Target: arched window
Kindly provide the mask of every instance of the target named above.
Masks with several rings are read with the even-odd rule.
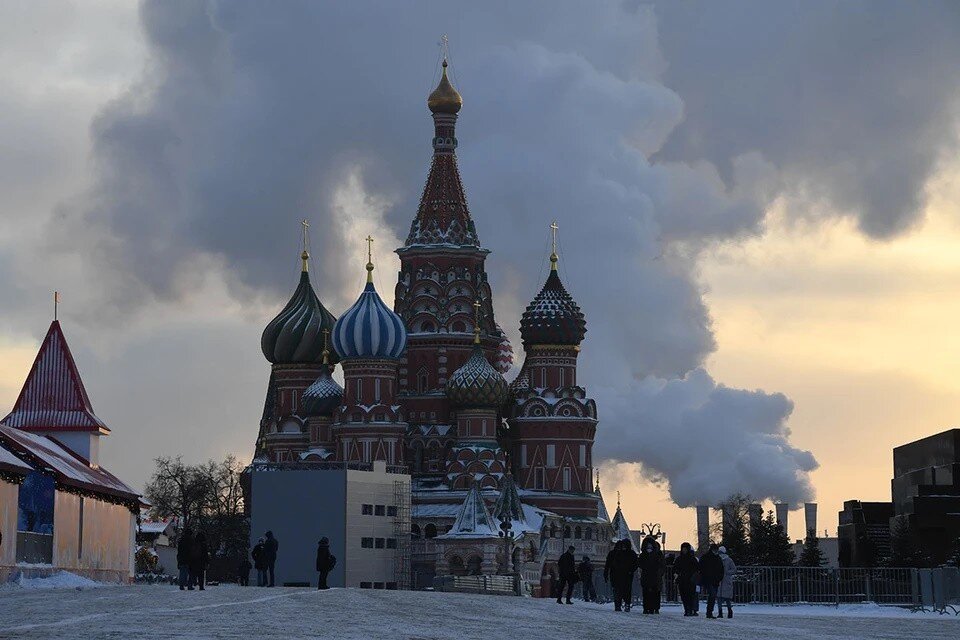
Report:
[[[461,333],[466,332],[466,324],[462,321],[457,321],[453,323],[452,328],[453,332],[459,332]]]
[[[557,537],[557,527],[555,523],[551,523],[550,528],[550,537],[553,538]]]
[[[449,565],[451,574],[457,576],[462,576],[467,575],[467,571],[462,558],[458,556],[454,556],[450,558]]]
[[[478,556],[474,555],[469,558],[467,564],[468,575],[481,575],[482,565],[482,559]]]
[[[435,538],[437,535],[437,530],[436,526],[432,523],[428,523],[425,527],[424,532],[424,537],[428,539]]]
[[[415,523],[411,525],[411,535],[413,539],[419,539],[421,535],[421,530],[419,525]]]
[[[574,538],[577,539],[581,539],[582,537],[582,531],[580,527],[579,526],[575,528],[574,533]]]
[[[424,333],[434,332],[435,330],[433,323],[429,321],[425,321],[421,324],[420,331]]]
[[[429,380],[428,373],[426,368],[422,368],[418,371],[417,378],[417,389],[419,393],[426,393],[429,389]]]
[[[585,533],[585,539],[590,540],[592,540],[592,535],[593,531],[592,528],[586,528]]]
[[[565,526],[564,529],[564,534],[563,534],[565,539],[571,537],[571,530],[569,526]]]

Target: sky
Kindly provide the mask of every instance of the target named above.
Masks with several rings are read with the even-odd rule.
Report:
[[[660,522],[673,542],[693,537],[693,503],[713,503],[736,491],[767,501],[819,502],[820,528],[834,532],[843,499],[888,499],[893,446],[955,426],[960,394],[952,369],[960,350],[951,322],[960,276],[958,209],[960,190],[960,8],[949,2],[542,2],[284,3],[97,0],[0,4],[0,294],[0,407],[11,407],[51,318],[53,289],[62,293],[60,317],[96,410],[114,431],[102,447],[105,465],[138,488],[148,478],[154,456],[182,454],[191,461],[251,454],[269,370],[259,350],[259,334],[296,286],[301,217],[311,220],[312,275],[321,300],[337,315],[350,305],[363,285],[364,236],[374,235],[377,287],[388,299],[398,263],[394,253],[414,215],[429,163],[432,128],[424,99],[439,78],[440,34],[449,35],[452,79],[465,98],[458,127],[460,168],[481,242],[492,251],[488,263],[498,319],[520,354],[518,316],[545,279],[550,220],[560,223],[561,277],[588,317],[579,379],[597,401],[600,418],[595,451],[609,508],[619,492],[629,523]],[[793,512],[791,535],[802,536],[802,512]]]

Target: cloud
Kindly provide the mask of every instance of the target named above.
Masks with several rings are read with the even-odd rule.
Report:
[[[766,4],[739,0],[721,3],[657,3],[659,40],[668,64],[662,80],[684,97],[685,121],[677,127],[657,157],[684,162],[708,160],[728,176],[731,160],[747,152],[757,152],[778,169],[797,215],[845,215],[855,218],[862,232],[874,238],[889,238],[910,229],[923,217],[927,183],[944,155],[956,155],[960,75],[960,7],[951,2],[904,3],[893,1],[801,2],[794,0]]]
[[[223,388],[199,384],[206,392],[162,387],[189,360],[220,355],[201,346],[219,312],[230,336],[252,334],[235,323],[263,324],[294,286],[300,218],[310,218],[315,286],[334,313],[349,305],[362,279],[362,236],[378,235],[378,277],[386,292],[396,264],[387,244],[405,236],[428,168],[432,126],[423,101],[436,80],[438,34],[451,34],[453,78],[466,99],[458,128],[461,170],[481,240],[493,252],[488,262],[500,322],[518,344],[518,314],[542,284],[548,221],[561,223],[561,276],[588,316],[581,377],[598,401],[601,418],[597,454],[641,464],[645,476],[666,484],[681,505],[740,490],[793,501],[809,498],[813,455],[791,447],[786,423],[792,405],[783,395],[718,386],[700,367],[716,345],[698,271],[702,250],[760,234],[769,203],[786,193],[809,192],[842,214],[857,211],[867,232],[882,236],[911,223],[889,211],[915,208],[918,181],[929,171],[937,143],[924,133],[945,113],[947,90],[910,85],[933,103],[912,111],[893,105],[898,118],[855,118],[870,93],[857,97],[858,84],[814,86],[804,93],[805,118],[785,96],[796,94],[777,69],[804,79],[823,74],[825,62],[789,38],[769,36],[770,25],[718,16],[719,53],[689,41],[704,29],[699,17],[632,3],[355,3],[351,4],[214,2],[144,2],[139,14],[144,50],[143,68],[101,107],[91,124],[91,180],[79,194],[65,195],[42,229],[77,291],[74,316],[88,330],[144,345],[135,360],[127,349],[116,362],[150,361],[155,394],[182,394],[175,413],[158,402],[151,418],[176,433],[197,433],[182,418]],[[847,51],[853,61],[837,66],[838,84],[863,62],[856,43],[875,36],[876,23],[859,26],[852,18],[821,33],[828,62]],[[205,439],[228,438],[246,411],[252,444],[262,386],[245,376],[229,388],[243,405],[203,431]],[[176,324],[183,358],[157,357],[174,311],[203,325]],[[823,6],[784,26],[805,39],[832,14]],[[25,279],[9,286],[23,293],[43,274],[27,269],[23,250],[4,250]],[[730,444],[722,456],[699,455],[716,436]],[[913,135],[902,163],[890,153],[905,131]],[[135,398],[99,400],[120,403],[123,416],[136,415]],[[828,135],[812,125],[833,118],[842,132]],[[897,62],[904,75],[921,57]],[[761,53],[753,68],[730,68]],[[876,183],[896,189],[894,196],[876,191]],[[903,207],[899,185],[913,193]],[[256,339],[239,347],[257,353]],[[737,30],[748,32],[737,49]]]

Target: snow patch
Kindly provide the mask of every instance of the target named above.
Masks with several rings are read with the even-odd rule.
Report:
[[[13,589],[78,589],[108,586],[106,583],[102,583],[74,574],[65,571],[61,571],[47,577],[25,578],[21,572],[4,585],[0,585],[0,589],[8,590]]]

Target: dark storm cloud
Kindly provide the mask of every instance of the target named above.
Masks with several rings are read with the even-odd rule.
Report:
[[[78,246],[96,292],[85,321],[121,331],[131,319],[175,309],[194,293],[207,270],[225,278],[234,299],[247,312],[264,300],[279,305],[293,287],[298,219],[310,217],[318,291],[336,314],[356,289],[359,270],[344,259],[358,238],[334,195],[352,178],[385,207],[384,217],[395,236],[405,237],[426,174],[433,128],[423,101],[436,80],[438,35],[451,34],[454,79],[466,99],[458,130],[461,169],[481,241],[494,252],[488,263],[503,327],[516,338],[517,314],[542,284],[546,225],[555,218],[561,226],[561,275],[588,315],[582,378],[601,406],[597,456],[641,464],[645,477],[666,483],[678,504],[712,500],[733,490],[796,502],[813,496],[807,473],[817,465],[811,454],[791,447],[786,422],[793,407],[784,395],[724,388],[699,368],[715,347],[710,318],[697,278],[697,255],[705,247],[759,233],[766,206],[784,189],[820,187],[814,194],[843,210],[863,204],[862,192],[891,207],[894,197],[873,191],[871,180],[892,188],[906,175],[896,160],[880,161],[874,154],[894,145],[885,129],[891,118],[860,119],[860,136],[826,135],[779,131],[798,124],[785,115],[792,92],[775,71],[780,56],[785,74],[810,75],[790,38],[770,39],[757,75],[723,66],[737,59],[735,27],[767,33],[768,27],[718,16],[722,53],[689,41],[706,18],[626,3],[434,3],[194,2],[146,2],[140,12],[148,59],[144,71],[121,97],[104,106],[91,127],[95,175],[90,191],[58,208],[58,247]],[[180,403],[159,402],[149,421],[182,431],[192,415],[203,416],[203,438],[222,439],[244,427],[253,440],[261,388],[250,378],[208,389],[251,406],[245,426],[231,402],[219,421],[191,384],[162,389],[164,379],[208,378],[207,368],[176,364],[219,355],[202,347],[209,323],[177,342],[150,337],[148,350],[164,349],[151,376],[153,393],[178,395]],[[818,122],[839,98],[840,126],[848,127],[856,101],[845,93],[810,85]],[[797,38],[810,36],[811,24],[835,13],[833,6],[814,5],[797,25]],[[946,99],[939,89],[928,97],[939,105],[917,110],[910,132],[923,131]],[[751,113],[778,112],[756,123],[737,109],[734,87],[742,85]],[[861,219],[868,230],[904,226],[866,209]],[[814,174],[816,156],[836,160],[826,179]],[[193,344],[181,359],[171,358],[166,344]],[[131,400],[118,413],[134,417],[139,406]],[[923,156],[924,139],[902,141]],[[842,52],[839,31],[835,37],[827,51]],[[729,73],[732,87],[708,75]],[[748,49],[759,36],[745,34],[741,45]],[[378,272],[389,288],[389,268]],[[249,334],[231,325],[229,336]]]
[[[960,5],[954,2],[843,1],[823,2],[736,0],[732,2],[664,2],[657,5],[660,44],[668,65],[662,80],[684,98],[685,120],[673,133],[658,158],[691,161],[706,159],[727,172],[731,158],[756,150],[778,168],[786,189],[800,200],[796,213],[844,214],[855,217],[863,233],[882,239],[903,232],[923,216],[926,183],[944,152],[956,153],[960,46]]]

